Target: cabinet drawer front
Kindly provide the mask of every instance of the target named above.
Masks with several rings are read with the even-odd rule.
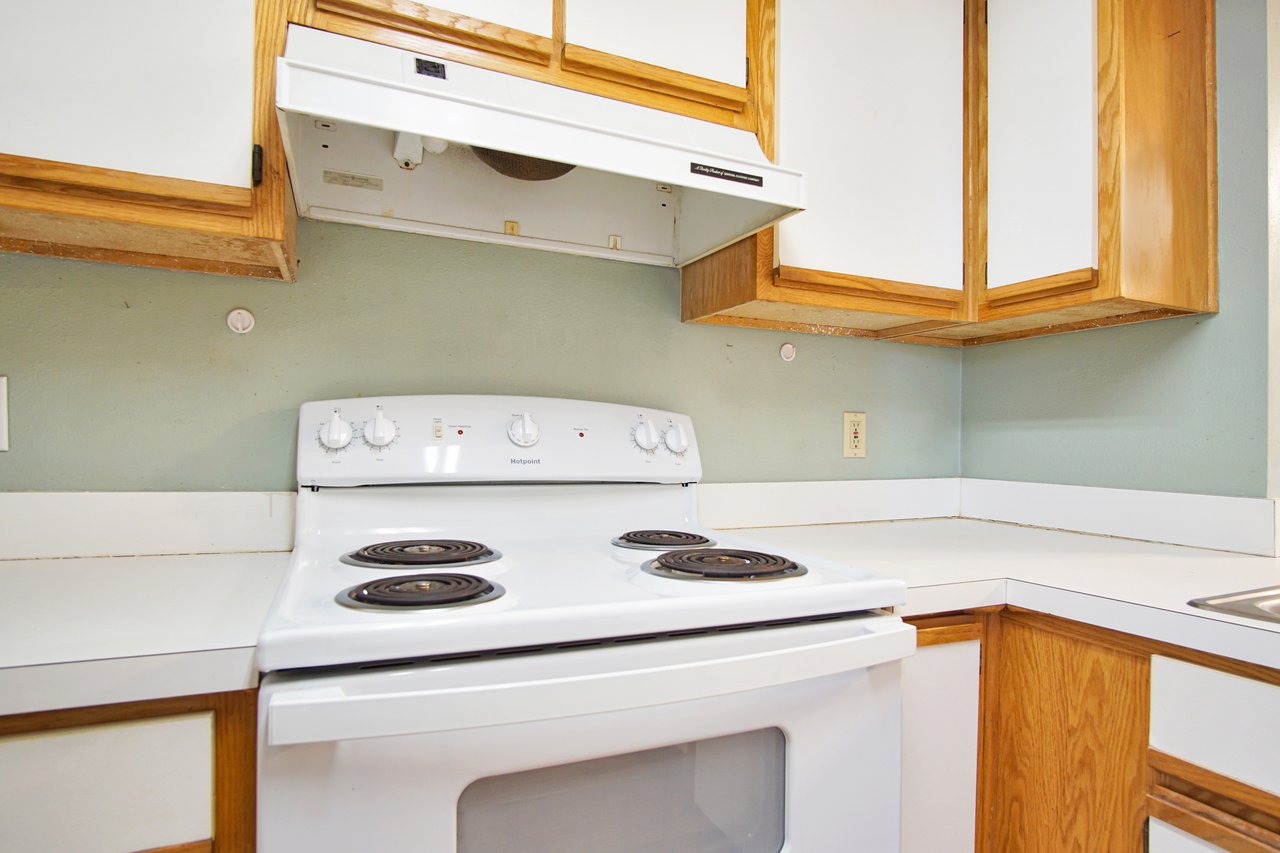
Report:
[[[1150,746],[1159,751],[1271,793],[1280,795],[1280,690],[1278,686],[1163,657],[1152,658]]]
[[[95,851],[148,849],[207,839],[212,836],[212,714],[203,713],[141,721],[100,725],[0,738],[0,845],[8,850]]]
[[[1155,818],[1150,818],[1148,830],[1148,853],[1205,853],[1205,851],[1219,851],[1223,849]]]

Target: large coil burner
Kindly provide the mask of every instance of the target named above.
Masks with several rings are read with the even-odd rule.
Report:
[[[733,549],[704,548],[700,549],[668,552],[642,565],[642,570],[661,577],[682,580],[737,581],[773,580],[798,577],[807,573],[806,568],[786,558],[761,552]]]
[[[338,594],[335,599],[341,604],[360,609],[420,609],[450,607],[474,604],[500,597],[504,591],[501,587],[483,578],[465,574],[432,573],[383,578],[349,588]]]
[[[366,546],[343,556],[340,561],[353,565],[371,568],[385,568],[467,566],[481,564],[499,559],[501,554],[483,544],[471,541],[450,539],[423,539],[383,542]]]

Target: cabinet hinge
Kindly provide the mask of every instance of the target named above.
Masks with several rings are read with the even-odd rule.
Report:
[[[988,275],[987,271],[988,269],[987,264],[988,263],[984,262],[983,275],[983,285],[985,286],[988,281]]]
[[[251,171],[252,185],[256,187],[261,184],[263,177],[263,147],[259,144],[255,144],[252,149],[251,160]]]
[[[989,23],[989,3],[984,2],[984,25]]]
[[[750,57],[744,57],[744,85],[750,85]]]

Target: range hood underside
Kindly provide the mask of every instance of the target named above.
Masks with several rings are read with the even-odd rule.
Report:
[[[421,164],[412,170],[403,169],[393,156],[396,132],[294,113],[282,113],[290,155],[290,173],[301,217],[666,266],[682,266],[763,228],[792,211],[784,207],[580,167],[550,181],[524,181],[500,175],[482,162],[466,145],[452,144],[441,154],[423,153]],[[516,235],[507,223],[516,223]]]

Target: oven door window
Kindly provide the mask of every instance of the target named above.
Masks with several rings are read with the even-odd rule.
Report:
[[[614,853],[777,853],[783,845],[785,737],[778,728],[767,729],[476,780],[463,791],[458,802],[458,853],[563,853],[568,850]]]

